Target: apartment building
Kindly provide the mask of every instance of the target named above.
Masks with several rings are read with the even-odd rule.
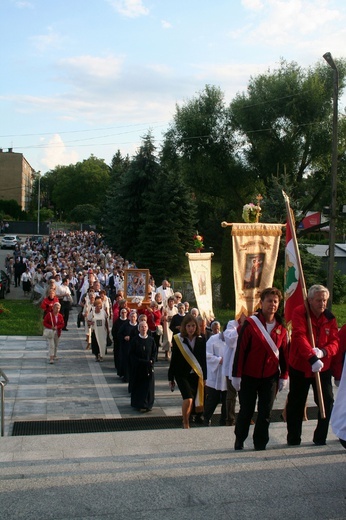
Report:
[[[22,210],[27,211],[29,208],[29,204],[31,195],[34,169],[30,165],[22,153],[15,153],[11,147],[5,151],[0,148],[0,200],[16,200],[21,207]]]

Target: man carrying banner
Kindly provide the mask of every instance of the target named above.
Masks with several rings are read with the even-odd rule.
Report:
[[[236,423],[235,432],[236,437],[234,449],[239,450],[243,449],[243,444],[248,435],[251,420],[255,409],[256,401],[258,396],[258,414],[253,434],[254,450],[264,450],[269,440],[269,426],[271,413],[277,390],[281,391],[286,386],[288,374],[286,360],[287,332],[277,312],[282,296],[278,289],[272,287],[263,290],[260,297],[261,301],[261,308],[258,313],[247,318],[239,334],[232,372],[232,385],[239,394],[240,408]]]
[[[330,366],[333,358],[338,352],[338,328],[334,315],[326,309],[329,296],[329,292],[327,288],[321,285],[314,285],[309,289],[307,297],[309,313],[304,305],[297,306],[292,315],[292,335],[289,353],[289,366],[290,388],[287,404],[287,445],[300,445],[301,441],[302,424],[304,409],[310,386],[312,384],[316,405],[318,401],[315,373],[319,371],[326,418],[322,418],[319,410],[317,426],[313,438],[314,445],[325,445],[331,412],[333,407],[333,395]],[[311,319],[312,330],[315,343],[315,348],[311,344],[308,320]]]

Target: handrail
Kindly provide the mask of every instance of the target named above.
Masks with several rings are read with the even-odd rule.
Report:
[[[4,417],[5,413],[4,398],[4,388],[9,381],[9,380],[5,373],[0,369],[0,377],[4,378],[2,379],[4,380],[0,381],[1,393],[1,417],[0,424],[1,432],[1,436],[4,436]]]

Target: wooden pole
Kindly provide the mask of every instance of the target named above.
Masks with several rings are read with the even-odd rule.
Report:
[[[312,348],[315,348],[315,344],[310,313],[310,309],[308,303],[307,292],[304,275],[302,267],[299,249],[296,234],[294,220],[292,215],[292,211],[290,205],[289,198],[286,193],[282,189],[283,196],[284,196],[287,214],[287,219],[290,226],[293,244],[295,252],[297,263],[298,270],[301,283],[302,293],[305,307],[307,315],[307,321],[309,336],[310,341]],[[322,419],[326,418],[325,411],[324,403],[319,372],[316,372],[315,375],[316,385],[319,407],[320,414]]]

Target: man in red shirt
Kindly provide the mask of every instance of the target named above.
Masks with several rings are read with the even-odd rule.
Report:
[[[310,341],[307,318],[307,312],[304,305],[298,306],[292,314],[292,335],[289,353],[289,366],[290,388],[287,404],[287,445],[299,445],[301,441],[302,423],[305,405],[309,390],[312,384],[315,403],[318,404],[318,400],[314,373],[319,372],[325,409],[326,418],[322,419],[319,412],[317,426],[314,432],[313,441],[315,445],[325,445],[334,400],[331,379],[331,363],[339,348],[338,329],[334,315],[326,309],[329,296],[329,292],[327,288],[321,285],[313,285],[308,292],[308,301],[315,346],[313,347]]]
[[[246,318],[238,338],[232,373],[232,385],[239,394],[240,408],[236,423],[235,431],[236,439],[234,449],[239,450],[243,449],[243,444],[248,435],[250,424],[255,408],[257,397],[258,399],[258,414],[253,435],[253,439],[255,450],[264,450],[269,440],[269,428],[271,412],[277,391],[281,391],[286,386],[288,374],[286,362],[287,332],[277,312],[282,295],[277,288],[268,288],[261,292],[261,308],[257,314]]]

